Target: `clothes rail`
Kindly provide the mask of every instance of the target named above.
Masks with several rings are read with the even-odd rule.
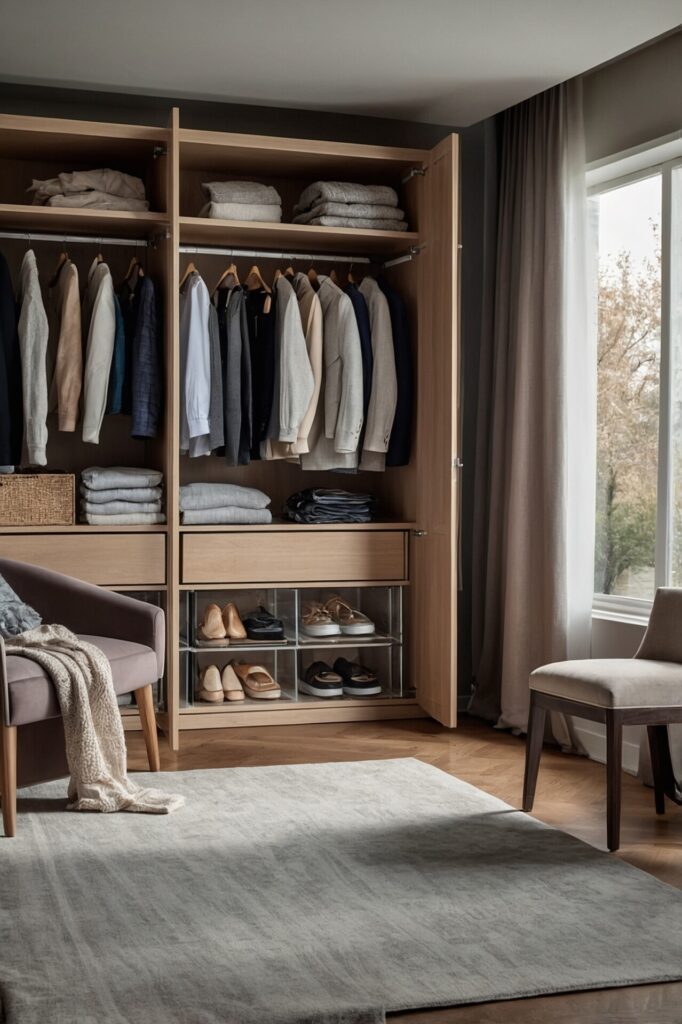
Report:
[[[30,242],[37,241],[53,241],[65,244],[89,244],[105,246],[118,245],[133,247],[148,247],[151,243],[145,239],[109,238],[96,235],[83,236],[77,235],[65,235],[61,233],[50,233],[19,231],[0,231],[0,238],[15,239],[22,239]]]
[[[197,255],[203,254],[253,258],[269,258],[287,261],[318,261],[356,263],[371,264],[372,260],[365,256],[332,255],[326,254],[307,254],[287,252],[275,252],[263,250],[251,250],[205,246],[179,245],[179,253]]]

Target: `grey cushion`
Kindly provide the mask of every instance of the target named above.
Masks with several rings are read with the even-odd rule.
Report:
[[[42,621],[40,614],[33,608],[22,600],[2,575],[0,575],[0,636],[7,638],[39,626]]]
[[[18,656],[8,656],[7,661],[10,719],[11,724],[16,726],[60,716],[60,710],[55,690],[49,677],[38,664],[29,659]],[[117,694],[126,693],[156,681],[158,676],[157,656],[151,648],[138,643],[112,638],[81,634],[81,639],[93,643],[103,651],[111,663],[114,687]]]
[[[568,661],[546,665],[534,671],[530,677],[530,686],[532,690],[596,706],[621,708],[682,706],[682,665],[672,662],[635,659],[597,659]]]

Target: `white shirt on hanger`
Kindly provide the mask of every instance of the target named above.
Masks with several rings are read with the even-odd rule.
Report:
[[[83,441],[97,444],[106,406],[110,372],[115,340],[115,311],[113,282],[108,265],[96,257],[89,270],[82,317],[83,329],[87,334],[84,378]]]

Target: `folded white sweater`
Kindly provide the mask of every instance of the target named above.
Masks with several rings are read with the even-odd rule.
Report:
[[[280,222],[282,218],[282,206],[277,204],[261,204],[255,203],[251,204],[232,202],[210,202],[205,205],[200,212],[199,216],[221,219],[258,222]]]
[[[272,520],[272,515],[269,509],[254,509],[231,506],[220,508],[193,510],[189,510],[182,513],[183,524],[189,525],[212,524],[269,524]]]
[[[257,489],[228,483],[197,482],[181,486],[179,490],[179,504],[182,511],[192,510],[223,509],[229,506],[235,506],[246,509],[265,509],[270,503],[270,498],[263,492]]]
[[[220,181],[214,182],[202,183],[202,188],[211,202],[221,203],[225,202],[232,203],[281,205],[281,197],[274,187],[255,182],[241,181]]]

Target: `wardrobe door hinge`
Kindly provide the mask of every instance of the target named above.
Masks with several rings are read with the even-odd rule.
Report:
[[[464,465],[463,461],[459,456],[455,456],[452,462],[453,468],[459,470],[463,469]]]
[[[424,176],[426,173],[426,168],[422,167],[414,167],[409,169],[405,175],[401,179],[401,184],[405,184],[415,176]]]
[[[153,149],[153,158],[156,159],[162,156],[166,156],[168,151],[166,145],[155,145]]]

